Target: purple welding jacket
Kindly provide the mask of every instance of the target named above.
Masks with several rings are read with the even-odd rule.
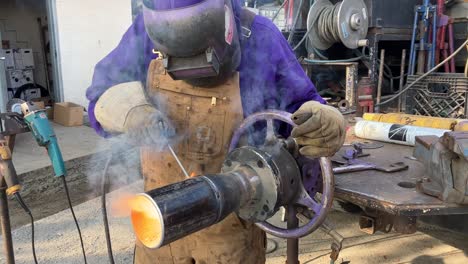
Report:
[[[294,53],[284,37],[274,24],[267,18],[260,16],[256,16],[252,24],[250,38],[243,38],[241,63],[238,69],[240,73],[240,89],[244,116],[248,116],[253,113],[268,109],[275,109],[293,112],[306,101],[315,100],[324,103],[323,99],[319,96],[314,86],[297,61]],[[146,82],[147,69],[151,61],[156,56],[152,53],[153,45],[146,32],[142,15],[136,18],[134,22],[124,35],[118,46],[96,65],[91,86],[87,90],[86,95],[90,101],[88,109],[90,123],[97,133],[103,136],[108,136],[94,116],[94,110],[96,102],[106,89],[120,83],[134,81]],[[237,0],[233,0],[233,7],[236,21],[239,25],[240,5]]]
[[[157,10],[166,10],[173,9],[190,6],[201,2],[205,0],[169,0],[171,1],[159,0],[146,0],[146,4],[148,7],[152,7],[152,9]],[[148,6],[148,5],[152,5],[153,6]]]

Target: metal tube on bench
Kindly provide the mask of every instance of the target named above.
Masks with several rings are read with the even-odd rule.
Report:
[[[376,122],[372,121],[361,120],[356,123],[354,130],[357,137],[373,140],[375,140],[413,146],[415,145],[415,140],[416,136],[431,135],[435,135],[440,137],[446,132],[451,130],[436,129],[432,128],[420,127],[388,123]]]

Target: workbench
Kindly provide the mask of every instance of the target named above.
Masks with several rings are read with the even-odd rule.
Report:
[[[390,173],[386,173],[372,170],[339,174],[335,175],[335,199],[352,203],[361,207],[380,211],[390,215],[414,217],[412,216],[435,215],[468,214],[468,206],[462,206],[455,204],[445,203],[437,198],[418,192],[416,186],[416,182],[425,176],[425,169],[423,164],[412,157],[413,153],[414,147],[387,143],[382,143],[384,147],[376,149],[364,149],[363,152],[371,155],[359,158],[360,160],[383,165],[399,162],[404,162],[410,167],[406,170]],[[345,146],[342,148],[352,148],[352,146]],[[341,150],[337,155],[340,155]]]

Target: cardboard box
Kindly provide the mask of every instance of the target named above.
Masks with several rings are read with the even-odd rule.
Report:
[[[62,103],[55,103],[54,108],[54,122],[55,122],[64,126],[81,126],[83,123],[83,107],[79,105],[69,102],[64,102]]]
[[[37,106],[38,106],[39,109],[44,109],[46,110],[46,114],[48,118],[48,119],[53,120],[54,115],[53,110],[54,112],[51,102],[50,97],[40,97],[42,98],[37,98],[33,100],[32,101],[33,104]]]
[[[54,108],[49,106],[47,106],[46,109],[46,113],[49,120],[53,120],[54,118]]]
[[[38,102],[34,102],[32,103],[40,109],[45,109],[45,103],[42,101],[36,101]]]
[[[44,102],[44,105],[47,106],[51,106],[51,107],[53,106],[53,102],[51,98],[49,97],[51,96],[46,96],[48,97],[41,97],[32,99],[31,101],[36,102],[40,102],[40,101]]]

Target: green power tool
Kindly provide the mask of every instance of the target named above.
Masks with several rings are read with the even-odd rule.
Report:
[[[58,143],[55,133],[48,119],[45,109],[41,109],[32,102],[27,102],[16,98],[11,100],[7,104],[7,109],[19,118],[20,123],[27,126],[31,132],[39,146],[46,147],[56,177],[62,179],[65,192],[72,215],[79,235],[81,247],[85,264],[87,263],[83,240],[80,228],[75,214],[73,208],[65,177],[66,173],[65,165]],[[9,188],[9,193],[14,194],[23,208],[31,216],[32,238],[32,243],[34,262],[37,264],[37,260],[35,252],[34,239],[34,221],[31,212],[24,203],[19,193],[20,187],[19,182],[16,178],[16,173],[13,166],[8,167],[11,162],[11,154],[4,140],[0,136],[0,173],[7,176],[6,180]],[[4,170],[8,168],[11,170]]]
[[[45,109],[39,109],[37,106],[30,102],[19,102],[19,99],[17,103],[20,103],[21,108],[21,112],[24,116],[24,120],[36,140],[38,145],[46,148],[53,167],[54,171],[56,177],[65,176],[66,174],[66,170],[62,155],[58,143],[57,138],[53,129],[48,119]]]

